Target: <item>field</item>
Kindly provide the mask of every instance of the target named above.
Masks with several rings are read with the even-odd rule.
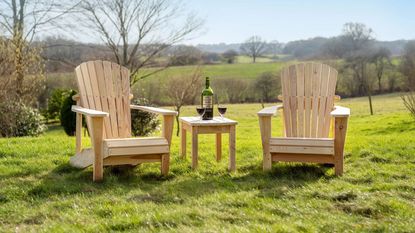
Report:
[[[260,104],[229,105],[228,117],[240,121],[237,130],[237,172],[231,175],[226,171],[227,163],[226,157],[218,164],[214,158],[214,136],[204,136],[200,137],[199,170],[191,171],[189,153],[185,161],[179,157],[179,137],[173,136],[171,167],[170,175],[164,178],[159,175],[158,165],[141,165],[133,170],[118,172],[106,169],[103,183],[92,183],[92,169],[80,170],[70,167],[68,163],[69,157],[74,153],[75,138],[66,136],[60,127],[52,126],[47,133],[37,138],[0,139],[0,232],[67,232],[140,231],[157,232],[162,231],[185,232],[249,232],[346,232],[350,231],[373,232],[413,232],[415,224],[415,122],[405,110],[398,95],[386,95],[374,97],[375,116],[368,115],[367,98],[344,99],[338,103],[351,108],[352,114],[350,119],[346,145],[345,174],[341,177],[335,177],[331,168],[309,164],[284,163],[274,164],[271,173],[262,173],[262,155],[258,123],[256,112],[261,108]],[[281,120],[278,116],[273,119],[273,135],[281,135]],[[187,107],[182,115],[196,115],[193,107]],[[223,139],[225,149],[228,141],[226,135]]]

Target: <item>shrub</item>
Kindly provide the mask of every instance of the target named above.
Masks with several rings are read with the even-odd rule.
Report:
[[[69,90],[68,93],[64,99],[62,105],[60,112],[60,119],[61,125],[64,129],[65,133],[69,136],[73,136],[75,135],[76,125],[76,113],[72,112],[71,107],[77,103],[71,98],[77,93],[73,90]]]
[[[406,108],[407,108],[410,113],[414,118],[415,120],[415,92],[409,92],[408,94],[404,95],[401,96],[402,99]]]
[[[64,100],[70,95],[72,90],[62,89],[54,89],[47,103],[47,107],[46,111],[44,115],[48,120],[51,119],[58,119],[60,116],[60,114]]]
[[[132,110],[131,113],[131,118],[132,134],[135,136],[147,136],[149,135],[157,129],[160,123],[158,119],[156,114],[146,112],[139,110]],[[138,105],[151,106],[147,100],[143,98],[137,98],[132,101],[133,104]]]
[[[37,136],[41,134],[46,128],[42,121],[42,118],[37,109],[26,106],[21,102],[13,101],[5,101],[0,104],[0,112],[3,114],[0,114],[0,137],[12,137],[33,136]]]

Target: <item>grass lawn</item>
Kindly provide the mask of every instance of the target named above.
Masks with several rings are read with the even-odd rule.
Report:
[[[185,161],[179,158],[179,138],[174,135],[172,147],[171,172],[167,178],[159,176],[159,164],[145,164],[126,172],[116,172],[106,169],[103,183],[92,183],[92,169],[81,170],[69,167],[68,160],[75,150],[75,138],[66,136],[60,127],[51,127],[47,133],[37,138],[0,139],[0,232],[64,232],[142,231],[209,232],[266,232],[340,232],[353,231],[376,232],[413,232],[415,224],[415,123],[405,110],[398,95],[386,95],[374,97],[375,116],[368,116],[367,98],[343,99],[340,104],[352,108],[345,152],[345,174],[341,177],[334,177],[333,169],[311,164],[280,163],[274,164],[271,173],[262,172],[262,155],[260,135],[256,113],[261,108],[260,104],[230,105],[227,116],[239,121],[237,128],[237,174],[227,173],[227,136],[223,137],[224,149],[223,160],[217,164],[214,158],[214,135],[203,135],[200,139],[199,168],[196,172],[190,169],[189,153]],[[281,135],[281,118],[275,117],[273,135]],[[183,115],[195,115],[194,108],[187,107]]]

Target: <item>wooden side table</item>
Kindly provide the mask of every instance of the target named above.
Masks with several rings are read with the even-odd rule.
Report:
[[[221,141],[222,137],[222,133],[229,133],[229,170],[233,172],[236,170],[236,157],[235,152],[236,134],[235,136],[237,121],[232,120],[225,118],[215,117],[211,120],[202,120],[198,117],[180,117],[181,127],[181,154],[184,159],[186,155],[186,131],[190,132],[192,136],[192,169],[196,169],[198,165],[198,134],[216,134],[216,160],[219,161],[221,160],[222,149],[222,145]]]

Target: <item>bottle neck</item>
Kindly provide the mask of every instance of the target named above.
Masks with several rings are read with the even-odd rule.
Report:
[[[210,86],[210,82],[209,78],[206,78],[206,81],[205,86],[207,90]]]

